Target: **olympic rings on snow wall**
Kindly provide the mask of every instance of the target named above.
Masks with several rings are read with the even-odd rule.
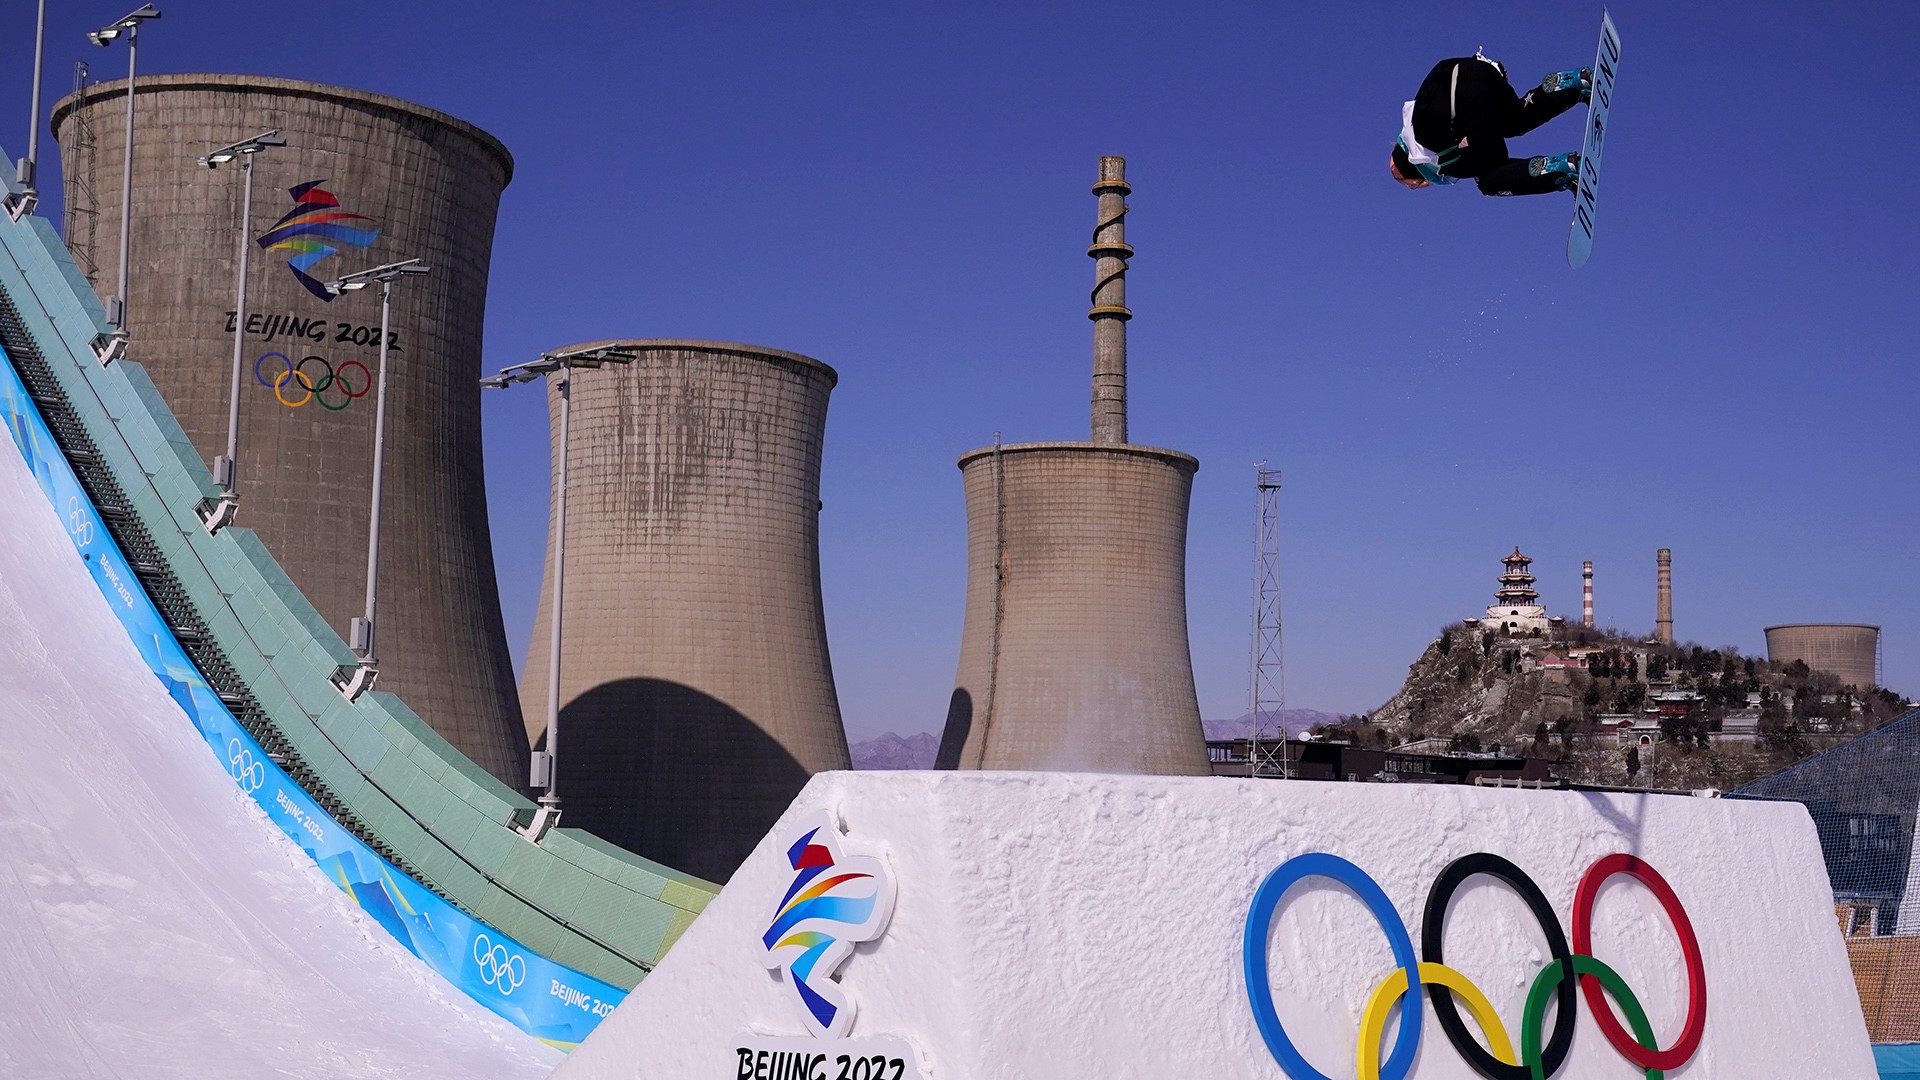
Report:
[[[353,400],[365,396],[373,385],[368,367],[356,360],[348,360],[337,367],[319,355],[306,355],[296,363],[285,353],[275,351],[260,355],[254,366],[256,381],[273,391],[277,401],[289,408],[300,408],[312,400],[328,411],[343,411]],[[348,378],[348,371],[356,367],[360,373],[357,378]],[[269,366],[269,361],[278,359],[278,364]],[[330,392],[335,395],[331,401],[327,396]]]
[[[1290,887],[1310,877],[1325,878],[1348,888],[1364,903],[1385,934],[1397,967],[1372,992],[1362,1013],[1356,1057],[1357,1080],[1408,1080],[1423,1033],[1424,1009],[1412,1006],[1424,990],[1444,1036],[1476,1074],[1489,1080],[1545,1080],[1558,1072],[1571,1051],[1575,1020],[1575,982],[1609,1045],[1653,1080],[1691,1060],[1702,1040],[1706,1014],[1705,964],[1690,919],[1675,893],[1657,871],[1635,856],[1616,852],[1598,859],[1581,877],[1573,905],[1571,943],[1541,889],[1510,860],[1481,851],[1450,862],[1433,884],[1426,899],[1418,956],[1409,930],[1379,884],[1351,861],[1317,851],[1296,856],[1268,874],[1257,890],[1248,913],[1243,940],[1243,974],[1256,1025],[1272,1056],[1291,1080],[1331,1080],[1300,1054],[1278,1017],[1269,976],[1268,939],[1278,903]],[[1521,897],[1547,939],[1550,959],[1532,981],[1523,1012],[1519,1050],[1483,992],[1443,960],[1443,929],[1452,897],[1467,880],[1480,874],[1503,882]],[[1682,1030],[1671,1046],[1661,1049],[1643,1008],[1625,979],[1592,953],[1592,915],[1601,887],[1614,876],[1631,877],[1655,896],[1682,946],[1689,1000]],[[1384,1063],[1378,1059],[1388,1017],[1402,1000],[1393,1051]],[[1558,1003],[1551,1035],[1542,1043],[1540,1032],[1550,999]],[[1460,1018],[1463,1004],[1490,1045],[1483,1047]],[[1614,1009],[1615,1003],[1626,1016],[1625,1027]]]

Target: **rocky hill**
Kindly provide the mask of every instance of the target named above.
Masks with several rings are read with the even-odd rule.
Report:
[[[1727,790],[1776,771],[1818,750],[1875,728],[1903,712],[1900,696],[1884,689],[1842,688],[1834,676],[1799,663],[1776,665],[1729,648],[1669,645],[1576,627],[1555,630],[1551,636],[1514,636],[1456,624],[1445,628],[1413,664],[1400,691],[1372,713],[1318,729],[1320,734],[1373,745],[1461,751],[1505,751],[1555,759],[1560,774],[1581,782]]]

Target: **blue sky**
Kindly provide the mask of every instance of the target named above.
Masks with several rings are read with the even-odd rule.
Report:
[[[1468,187],[1411,193],[1390,182],[1383,166],[1400,105],[1436,60],[1483,47],[1523,86],[1546,70],[1592,62],[1598,4],[467,4],[335,2],[319,7],[163,0],[164,19],[143,35],[143,71],[233,71],[310,79],[398,95],[468,119],[503,139],[519,162],[501,209],[486,334],[489,369],[570,341],[625,336],[730,339],[804,352],[840,371],[827,431],[821,546],[829,637],[849,734],[936,729],[953,682],[964,593],[964,518],[956,455],[989,442],[1086,437],[1092,180],[1099,154],[1129,158],[1132,438],[1198,456],[1188,559],[1190,635],[1204,716],[1245,712],[1255,460],[1281,467],[1288,703],[1345,712],[1380,704],[1439,625],[1485,606],[1501,556],[1517,544],[1534,557],[1548,606],[1577,615],[1580,560],[1594,560],[1601,622],[1650,629],[1655,548],[1674,549],[1677,636],[1759,653],[1765,624],[1811,619],[1883,624],[1886,682],[1920,693],[1920,575],[1914,567],[1920,451],[1912,320],[1920,9],[1908,4],[1621,4],[1612,9],[1624,43],[1594,261],[1577,273],[1564,266],[1568,199],[1487,200]],[[544,552],[545,408],[536,393],[487,395],[487,471],[504,607],[516,658],[525,654]],[[117,77],[125,54],[91,49],[81,35],[131,5],[87,0],[51,12],[48,101],[68,87],[74,58]],[[0,142],[23,147],[32,3],[0,5]],[[1578,113],[1512,143],[1521,154],[1575,148]]]

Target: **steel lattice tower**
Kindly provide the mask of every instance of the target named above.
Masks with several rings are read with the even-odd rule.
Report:
[[[1264,461],[1256,464],[1256,508],[1250,679],[1251,735],[1249,753],[1250,776],[1286,775],[1285,724],[1279,714],[1284,705],[1284,672],[1278,538],[1281,470],[1267,468]],[[1261,744],[1261,727],[1266,717],[1272,717],[1279,725],[1277,741]]]

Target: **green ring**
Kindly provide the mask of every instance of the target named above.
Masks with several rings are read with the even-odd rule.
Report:
[[[1649,1049],[1658,1049],[1657,1038],[1641,1005],[1624,979],[1610,967],[1593,956],[1576,954],[1564,962],[1556,961],[1545,966],[1535,980],[1526,999],[1521,1037],[1521,1058],[1535,1080],[1546,1080],[1540,1031],[1548,1001],[1563,980],[1576,975],[1588,975],[1597,978],[1605,990],[1621,1006],[1637,1042]],[[1645,1069],[1645,1080],[1664,1080],[1664,1073],[1656,1069]]]

